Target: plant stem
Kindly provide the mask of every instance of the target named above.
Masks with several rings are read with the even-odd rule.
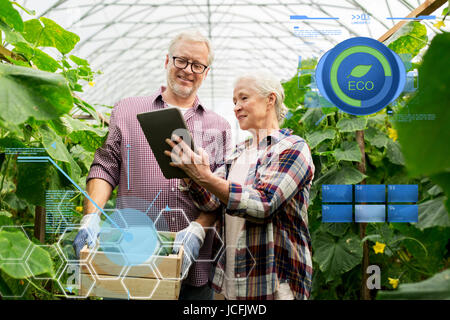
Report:
[[[6,160],[4,172],[0,186],[0,200],[3,200],[3,196],[1,196],[1,193],[3,189],[4,183],[5,178],[7,174],[8,164],[9,166],[9,161],[11,157],[11,155],[8,157],[7,155],[7,160]]]
[[[53,295],[49,292],[45,290],[44,290],[36,285],[36,284],[27,278],[24,279],[26,280],[39,291],[47,295],[51,296]]]
[[[414,271],[430,276],[434,275],[431,272],[431,274],[425,271],[421,270],[418,269],[413,266],[407,261],[403,259],[404,258],[400,256],[397,251],[393,250],[386,242],[386,245],[392,253],[396,252],[395,253],[401,262],[409,268],[413,270]]]

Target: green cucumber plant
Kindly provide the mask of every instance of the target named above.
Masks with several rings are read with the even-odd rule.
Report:
[[[394,289],[401,282],[400,288],[408,287],[405,283],[422,281],[448,268],[449,258],[450,221],[448,200],[450,190],[448,145],[449,97],[449,72],[441,52],[448,52],[450,41],[448,33],[437,35],[428,47],[426,27],[418,22],[414,22],[401,29],[388,45],[403,58],[408,71],[419,67],[420,89],[415,93],[404,93],[392,104],[386,108],[393,111],[393,115],[386,114],[386,109],[369,116],[351,116],[328,104],[320,104],[326,107],[307,108],[305,102],[315,96],[311,87],[311,74],[304,70],[283,84],[286,95],[285,103],[290,110],[283,126],[293,129],[294,133],[306,139],[311,149],[316,170],[310,195],[309,226],[312,237],[314,270],[312,299],[360,299],[361,289],[365,284],[362,277],[363,243],[368,240],[372,245],[378,244],[383,249],[377,253],[369,247],[369,264],[380,265],[382,289]],[[369,223],[364,238],[360,238],[358,225],[347,223],[321,223],[321,185],[326,184],[360,184],[365,178],[366,184],[419,184],[419,220],[418,224],[400,223]],[[408,113],[421,114],[436,114],[434,121],[399,122],[395,116]],[[357,169],[362,156],[355,134],[358,130],[364,130],[365,174]],[[303,63],[301,69],[314,69],[318,60],[311,59]],[[435,290],[440,294],[448,284],[448,280]],[[379,297],[398,297],[390,292],[386,294],[382,290]],[[410,62],[417,60],[421,52],[425,52],[423,60],[416,63]],[[373,290],[371,298],[375,298],[377,290]],[[320,103],[324,98],[316,97]],[[415,292],[415,297],[419,297],[420,293]],[[441,89],[433,91],[437,85]]]
[[[12,1],[0,0],[0,269],[0,298],[14,297],[46,299],[58,297],[56,286],[51,281],[38,279],[51,279],[55,277],[60,258],[52,245],[41,245],[27,228],[33,225],[35,206],[45,206],[45,191],[49,189],[54,190],[74,190],[72,184],[50,163],[17,163],[17,154],[10,154],[6,151],[11,148],[42,148],[46,151],[39,156],[50,156],[79,186],[84,187],[84,179],[91,165],[95,150],[102,145],[108,131],[94,107],[76,95],[83,90],[83,85],[88,83],[93,85],[94,76],[99,73],[92,70],[87,60],[70,54],[80,39],[79,36],[63,28],[54,21],[45,17],[25,20],[21,17],[35,14]],[[80,112],[91,115],[94,121],[86,121],[75,119],[72,115]],[[79,194],[71,200],[75,207],[83,205]],[[56,52],[55,57],[48,54],[49,50]],[[80,210],[73,210],[74,214],[80,216]]]

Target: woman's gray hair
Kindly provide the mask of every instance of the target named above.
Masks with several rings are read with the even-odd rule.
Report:
[[[188,40],[197,42],[201,42],[205,43],[208,49],[208,65],[209,67],[212,63],[214,59],[214,53],[209,39],[201,34],[198,30],[190,29],[181,32],[174,37],[170,42],[169,47],[169,54],[173,54],[173,49],[176,43],[181,40]]]
[[[280,125],[284,122],[284,119],[288,111],[287,107],[283,103],[285,97],[284,90],[279,80],[271,73],[267,71],[262,70],[258,70],[243,74],[236,79],[234,83],[234,88],[238,82],[242,80],[253,80],[255,87],[256,91],[263,97],[268,97],[272,93],[274,93],[276,97],[275,104],[275,108],[277,119]]]

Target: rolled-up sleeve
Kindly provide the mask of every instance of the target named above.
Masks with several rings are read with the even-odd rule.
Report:
[[[239,216],[253,221],[258,220],[263,221],[270,218],[273,213],[285,203],[289,201],[298,191],[301,188],[312,179],[314,169],[310,155],[310,150],[305,142],[298,142],[286,148],[280,152],[274,152],[268,165],[260,171],[260,176],[253,185],[245,185],[231,182],[229,188],[229,200],[227,204],[227,213],[233,215]]]
[[[89,174],[86,179],[86,184],[90,179],[97,178],[105,180],[114,188],[119,184],[120,177],[121,155],[121,145],[122,135],[120,129],[117,124],[117,104],[112,111],[110,119],[109,130],[107,138],[102,147],[98,148],[95,153],[94,160],[90,168]]]

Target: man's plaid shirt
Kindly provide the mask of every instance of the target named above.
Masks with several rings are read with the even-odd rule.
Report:
[[[163,176],[155,157],[139,124],[136,115],[140,113],[163,109],[169,107],[162,97],[162,92],[167,89],[163,86],[151,96],[125,98],[116,104],[111,114],[108,137],[102,147],[97,149],[86,183],[93,178],[99,178],[105,180],[114,188],[118,185],[118,191],[116,203],[117,208],[131,208],[148,214],[153,221],[160,215],[156,226],[157,230],[177,232],[188,226],[189,222],[195,220],[200,213],[199,209],[193,204],[188,194],[179,189],[180,179],[167,179]],[[214,112],[204,108],[197,96],[192,108],[188,109],[184,116],[186,124],[192,135],[195,145],[204,148],[211,160],[211,170],[215,170],[218,166],[223,164],[231,136],[230,126],[226,120]],[[191,266],[186,282],[194,286],[201,286],[207,284],[211,266],[211,250],[213,243],[213,232],[208,232],[199,254],[198,261]]]
[[[310,189],[314,175],[314,167],[309,146],[304,139],[292,134],[292,130],[282,129],[269,135],[260,142],[257,163],[251,167],[244,185],[231,182],[229,189],[229,200],[226,206],[220,203],[219,199],[195,183],[190,186],[191,197],[200,210],[211,211],[222,205],[223,213],[219,221],[221,236],[226,247],[224,219],[225,213],[247,219],[240,234],[236,247],[235,270],[236,299],[273,299],[279,284],[278,279],[287,280],[296,299],[307,299],[310,294],[312,279],[311,241],[308,226],[307,209]],[[226,257],[224,249],[214,264],[210,280],[214,289],[220,293],[224,281]],[[213,173],[226,180],[232,164],[241,155],[242,151],[252,143],[251,139],[239,144],[224,164]],[[216,250],[222,247],[220,242],[216,241]]]

